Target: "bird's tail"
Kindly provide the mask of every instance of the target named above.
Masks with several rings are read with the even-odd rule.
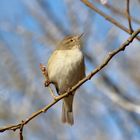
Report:
[[[64,98],[63,100],[62,111],[62,121],[63,123],[67,123],[71,125],[75,124],[74,123],[73,112],[72,105],[73,107],[73,98],[74,96],[73,95],[69,95],[69,96]]]

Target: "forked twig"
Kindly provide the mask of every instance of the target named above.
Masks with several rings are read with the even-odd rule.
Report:
[[[48,74],[47,69],[43,64],[40,64],[40,68],[43,75],[45,79],[44,85],[46,88],[47,86],[49,90],[51,94],[51,95],[55,101],[57,99],[57,95],[56,97],[51,87],[50,86],[51,83],[50,83]]]

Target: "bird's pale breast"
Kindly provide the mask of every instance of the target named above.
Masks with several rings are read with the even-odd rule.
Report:
[[[57,83],[58,87],[60,91],[61,92],[65,91],[68,88],[73,86],[74,85],[85,76],[85,71],[84,60],[82,52],[78,49],[75,49],[71,50],[58,50],[54,51],[48,62],[48,73],[50,81],[53,82]]]

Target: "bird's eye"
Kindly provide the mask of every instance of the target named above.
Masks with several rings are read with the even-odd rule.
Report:
[[[73,42],[72,38],[70,41]]]

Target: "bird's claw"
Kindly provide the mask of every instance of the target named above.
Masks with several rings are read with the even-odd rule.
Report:
[[[70,94],[69,95],[71,94],[72,96],[71,88],[69,87],[66,92]]]

